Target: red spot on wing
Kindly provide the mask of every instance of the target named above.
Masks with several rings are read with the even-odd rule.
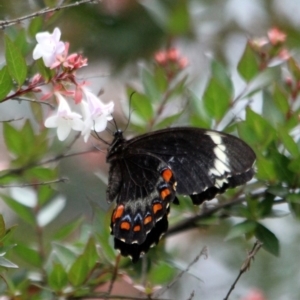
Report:
[[[151,216],[147,216],[144,220],[144,225],[146,225],[152,221],[152,217]]]
[[[170,182],[170,181],[173,176],[173,172],[169,169],[164,169],[166,170],[163,170],[162,174],[161,174],[163,178],[166,182]]]
[[[116,207],[113,213],[112,218],[112,222],[115,223],[116,219],[120,218],[123,214],[124,210],[124,205],[118,205],[120,206]]]
[[[159,203],[153,205],[153,211],[155,215],[160,209],[161,211],[163,207],[162,206],[162,205]]]
[[[171,193],[169,189],[163,189],[160,193],[162,200],[165,200],[166,197],[170,195],[170,193]]]
[[[120,224],[120,228],[124,230],[130,230],[130,223],[126,221],[124,221]]]
[[[136,232],[140,231],[141,230],[141,226],[140,225],[136,225],[135,227],[134,225],[133,231]]]

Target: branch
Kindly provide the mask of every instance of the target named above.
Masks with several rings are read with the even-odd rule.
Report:
[[[0,29],[4,29],[15,24],[21,23],[23,21],[28,19],[35,18],[44,14],[45,14],[61,10],[62,9],[69,8],[83,4],[88,3],[95,4],[93,3],[98,3],[102,0],[81,0],[74,3],[69,4],[65,5],[58,6],[53,8],[45,8],[41,10],[31,14],[18,18],[9,20],[1,21],[0,22]]]
[[[201,213],[190,218],[184,220],[171,227],[166,233],[165,236],[168,236],[189,229],[198,227],[197,222],[202,219],[206,218],[212,215],[222,209],[230,207],[243,202],[245,201],[245,197],[239,197],[238,199],[218,205],[210,209],[208,209]]]
[[[229,290],[224,300],[228,300],[231,293],[234,289],[236,284],[242,275],[244,273],[250,269],[251,263],[257,253],[262,246],[262,244],[260,241],[256,241],[252,249],[248,254],[248,255],[241,268],[237,277],[232,285]]]
[[[53,180],[42,182],[32,183],[28,183],[12,185],[0,185],[0,188],[6,188],[21,187],[19,188],[30,186],[45,185],[49,185],[49,184],[62,182],[64,183],[69,182],[69,179],[65,177],[64,177]]]
[[[199,260],[201,256],[204,256],[206,260],[208,256],[207,252],[207,248],[206,246],[202,248],[199,254],[195,257],[193,261],[189,263],[187,267],[177,275],[173,281],[163,288],[158,291],[158,292],[154,294],[156,298],[157,297],[158,297],[164,293],[174,285],[183,275],[189,271],[190,267],[194,264]],[[189,299],[194,296],[194,290],[191,294]]]

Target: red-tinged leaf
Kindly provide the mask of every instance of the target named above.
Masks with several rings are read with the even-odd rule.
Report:
[[[7,66],[4,66],[0,71],[0,102],[4,99],[11,90],[13,87],[13,83],[10,74],[9,74]]]
[[[25,80],[27,75],[27,67],[26,62],[21,52],[15,44],[11,41],[7,35],[5,35],[5,54],[8,70],[9,73],[14,80],[18,83],[19,87],[21,87]]]

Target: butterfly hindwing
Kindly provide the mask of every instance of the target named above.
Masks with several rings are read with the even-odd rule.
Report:
[[[107,196],[109,202],[116,200],[117,205],[112,216],[111,229],[115,239],[115,247],[121,250],[122,255],[129,255],[134,258],[147,251],[153,243],[157,243],[162,233],[166,231],[168,226],[167,217],[170,202],[177,202],[176,193],[190,196],[194,204],[200,204],[204,201],[214,198],[216,194],[224,192],[228,188],[243,184],[251,179],[253,175],[253,164],[255,160],[255,154],[249,146],[236,137],[220,132],[203,129],[184,127],[161,130],[139,136],[130,140],[124,140],[121,131],[116,132],[114,141],[108,151],[107,160],[110,164],[109,181]]]

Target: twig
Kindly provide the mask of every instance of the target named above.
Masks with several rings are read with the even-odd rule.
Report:
[[[87,3],[91,3],[91,4],[100,2],[102,0],[82,0],[69,4],[63,5],[52,8],[48,8],[48,7],[41,10],[25,16],[14,19],[2,21],[0,21],[0,29],[2,29],[2,30],[9,26],[11,26],[15,24],[20,23],[25,20],[33,18],[35,18],[44,14],[45,14],[61,10],[62,9],[69,8],[83,4]]]
[[[64,183],[69,182],[69,179],[65,177],[64,177],[53,180],[43,182],[31,183],[27,183],[11,185],[0,185],[0,188],[6,188],[21,187],[19,188],[30,186],[45,185],[49,185],[49,184],[62,182]]]
[[[248,254],[246,259],[242,265],[242,267],[241,267],[238,275],[234,282],[230,288],[224,300],[228,300],[229,297],[231,293],[234,289],[236,284],[242,275],[244,273],[250,269],[251,263],[257,253],[262,246],[262,244],[260,241],[256,241],[252,249]]]
[[[195,295],[195,291],[192,291],[191,295],[190,296],[187,300],[192,300],[193,299]]]
[[[222,209],[230,207],[243,202],[244,200],[245,202],[245,197],[240,197],[237,199],[226,203],[220,204],[210,209],[208,209],[201,213],[197,215],[190,218],[184,220],[178,223],[174,226],[169,229],[164,236],[168,236],[191,228],[195,228],[198,227],[197,222],[202,219],[210,216]]]
[[[40,101],[27,98],[17,97],[15,97],[9,100],[23,101],[27,101],[32,103],[36,103],[49,106],[50,108],[54,110],[55,108],[56,107],[52,104],[48,102],[44,101]]]
[[[174,285],[183,275],[189,271],[190,267],[196,263],[200,258],[201,256],[205,256],[206,259],[208,256],[207,252],[207,248],[206,246],[202,248],[200,252],[194,259],[191,263],[189,263],[187,267],[176,276],[174,280],[163,288],[158,291],[159,292],[154,293],[155,297],[158,297],[164,293]],[[191,297],[190,299],[192,299]]]
[[[115,263],[114,271],[113,272],[112,279],[111,279],[108,291],[108,295],[110,295],[112,291],[113,287],[114,284],[117,278],[118,272],[118,268],[121,256],[120,254],[118,255],[117,255]]]
[[[21,118],[12,119],[4,120],[0,121],[0,123],[6,123],[11,122],[18,121],[23,119],[23,117],[19,117]]]

